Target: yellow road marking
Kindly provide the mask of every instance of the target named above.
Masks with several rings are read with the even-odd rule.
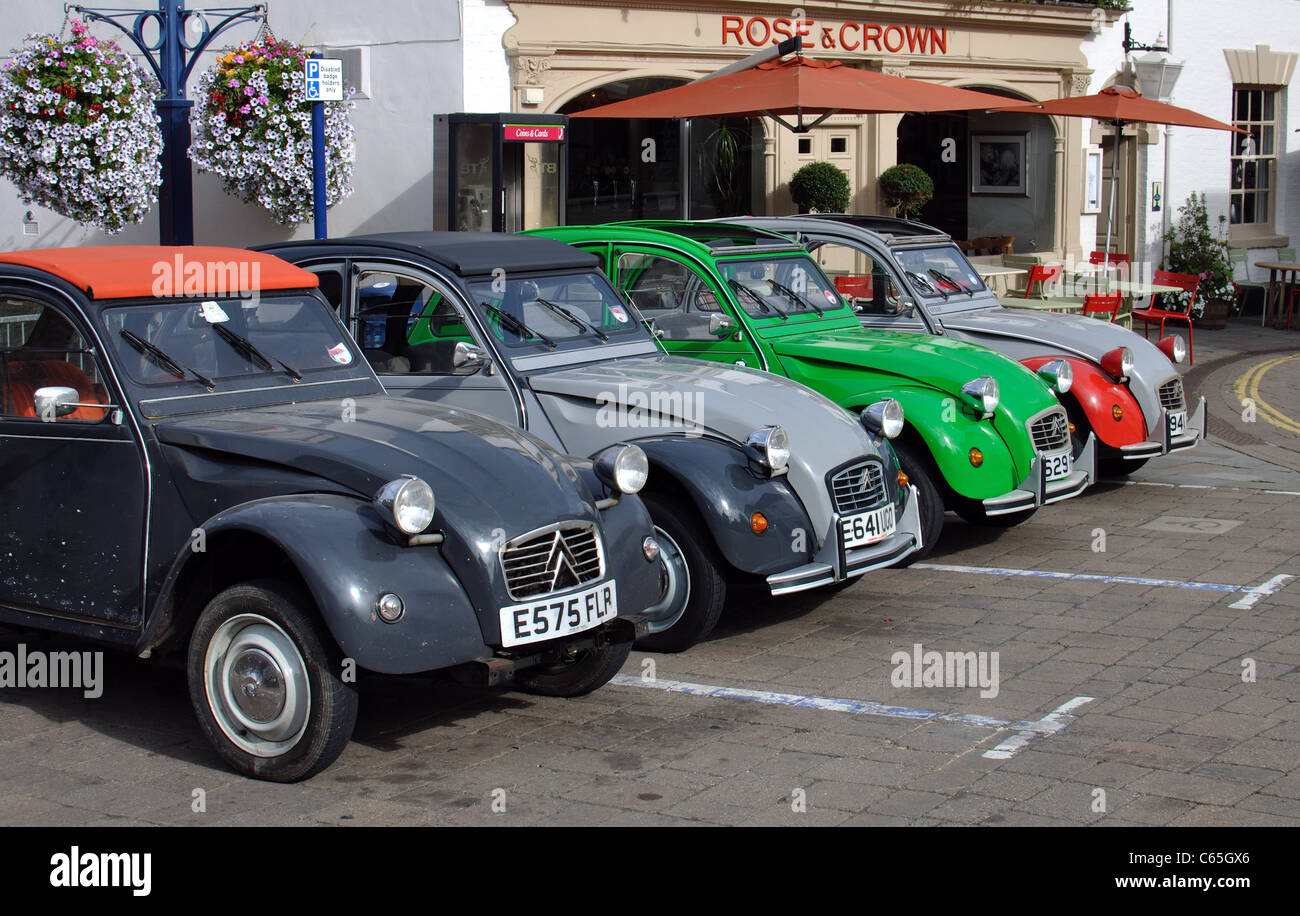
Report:
[[[1282,363],[1300,358],[1300,354],[1293,354],[1266,361],[1252,368],[1242,375],[1233,385],[1234,393],[1240,401],[1248,397],[1255,403],[1257,413],[1273,426],[1300,435],[1300,421],[1283,413],[1263,399],[1259,392],[1259,386],[1264,376],[1269,370]]]

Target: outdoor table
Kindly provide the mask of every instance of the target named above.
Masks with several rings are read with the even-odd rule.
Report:
[[[982,264],[976,263],[972,265],[986,285],[992,287],[988,281],[993,280],[1000,281],[1001,291],[1005,292],[1007,278],[1018,275],[1024,275],[1028,273],[1027,269],[1010,267],[994,264]]]
[[[1115,280],[1110,283],[1110,292],[1121,292],[1133,298],[1148,296],[1155,293],[1174,293],[1182,291],[1179,287],[1143,281],[1133,281]],[[1300,269],[1299,264],[1296,269]]]
[[[1267,269],[1271,272],[1261,320],[1261,327],[1266,324],[1271,310],[1276,306],[1275,325],[1280,321],[1283,308],[1289,300],[1292,291],[1296,285],[1296,276],[1300,269],[1300,263],[1286,262],[1255,262],[1255,266]]]
[[[1083,307],[1082,300],[1065,297],[1050,297],[1045,299],[1008,296],[999,296],[998,301],[1003,307],[1030,310],[1066,312],[1081,312]]]

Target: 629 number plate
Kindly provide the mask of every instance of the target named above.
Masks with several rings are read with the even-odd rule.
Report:
[[[1072,457],[1069,452],[1042,456],[1046,474],[1046,479],[1050,481],[1069,476],[1072,472]]]

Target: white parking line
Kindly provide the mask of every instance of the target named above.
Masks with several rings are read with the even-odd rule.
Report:
[[[646,688],[698,696],[746,700],[761,703],[920,721],[940,721],[999,730],[1014,729],[1018,733],[982,756],[1003,759],[1012,756],[1034,737],[1059,733],[1073,717],[1066,712],[1092,701],[1093,697],[1076,697],[1039,720],[1023,720],[1016,722],[971,714],[945,713],[857,700],[821,697],[743,688],[701,684],[620,674],[608,681],[610,685]]]
[[[1176,484],[1152,481],[1136,481],[1130,480],[1120,481],[1108,480],[1107,483],[1119,483],[1124,486],[1141,486],[1186,489],[1206,489],[1233,492],[1260,493],[1269,495],[1300,496],[1300,491],[1270,490],[1260,490],[1252,488],[1205,485]]]
[[[1032,570],[1004,567],[969,566],[950,564],[916,563],[910,568],[960,573],[1097,582],[1108,584],[1128,584],[1196,590],[1246,594],[1229,606],[1234,609],[1250,609],[1263,598],[1276,593],[1296,576],[1284,574],[1278,575],[1258,586],[1250,586],[1143,577],[1113,576],[1045,570]]]

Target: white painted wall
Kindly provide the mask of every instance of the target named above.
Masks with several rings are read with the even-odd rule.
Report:
[[[502,112],[510,110],[510,72],[502,40],[505,32],[517,22],[503,0],[463,0],[464,57],[463,64],[464,103],[459,110],[470,112]]]
[[[270,22],[277,36],[315,46],[368,46],[370,50],[370,98],[358,100],[352,115],[358,132],[353,194],[328,212],[330,235],[412,228],[431,228],[432,172],[432,114],[462,109],[463,85],[460,3],[452,0],[272,0]],[[13,186],[0,178],[0,249],[103,243],[157,243],[158,231],[154,213],[140,224],[111,237],[56,216],[50,210],[22,205]],[[253,244],[288,238],[311,238],[310,222],[293,230],[273,222],[260,208],[227,196],[214,176],[194,174],[195,239],[196,243]],[[59,30],[63,12],[57,4],[5,2],[0,35],[0,54],[6,58],[28,32]],[[239,26],[217,39],[218,49],[254,37],[255,26]],[[29,208],[39,223],[41,234],[35,238],[23,235],[22,217]],[[216,55],[209,54],[197,66],[188,86],[193,90],[199,75]],[[91,30],[102,38],[119,38],[110,27],[97,23]],[[188,7],[202,7],[200,0],[191,0]],[[483,6],[496,0],[470,0]],[[130,6],[116,1],[105,6]],[[134,4],[148,8],[150,0]]]
[[[1134,39],[1145,44],[1158,44],[1158,35],[1164,32],[1171,59],[1185,63],[1169,102],[1226,122],[1231,118],[1231,78],[1223,49],[1251,49],[1260,44],[1282,52],[1300,52],[1300,3],[1290,0],[1130,0],[1134,10],[1084,44],[1083,51],[1095,73],[1089,92],[1099,91],[1124,63],[1122,40],[1125,17],[1131,25]],[[1139,256],[1158,263],[1162,246],[1163,214],[1150,212],[1151,181],[1164,181],[1165,215],[1175,220],[1178,207],[1193,193],[1205,193],[1212,224],[1228,211],[1229,165],[1229,138],[1225,132],[1181,127],[1161,128],[1159,144],[1141,147],[1143,202],[1138,218],[1145,221],[1145,249]],[[1276,198],[1275,227],[1279,235],[1289,236],[1292,248],[1300,243],[1300,139],[1293,132],[1300,124],[1300,79],[1298,75],[1281,95],[1278,142],[1278,193]],[[1081,217],[1081,237],[1087,241],[1095,230],[1095,217]],[[1250,249],[1247,261],[1273,258],[1276,249]],[[1252,280],[1267,280],[1265,273],[1252,267]],[[1165,178],[1166,145],[1169,149],[1169,176]]]

